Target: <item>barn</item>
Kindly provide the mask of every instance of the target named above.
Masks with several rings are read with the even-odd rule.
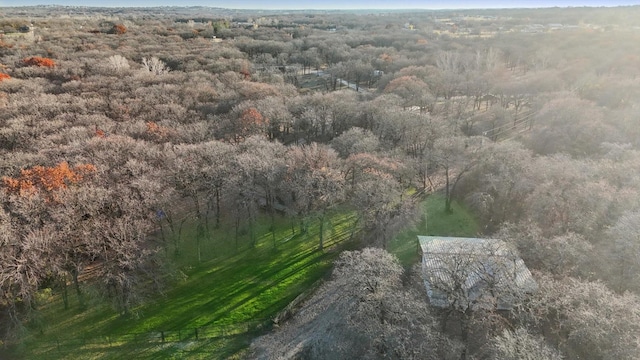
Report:
[[[421,255],[422,274],[430,303],[433,307],[447,308],[452,306],[465,309],[487,308],[501,310],[509,310],[516,300],[536,290],[537,285],[526,265],[513,248],[503,241],[494,239],[428,236],[418,236],[419,251]]]

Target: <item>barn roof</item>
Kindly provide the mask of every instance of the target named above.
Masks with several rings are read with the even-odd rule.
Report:
[[[419,243],[423,257],[422,261],[425,278],[434,288],[453,286],[455,281],[464,281],[463,288],[468,291],[486,284],[493,281],[493,286],[526,292],[536,291],[537,285],[530,272],[521,258],[517,255],[516,251],[503,241],[495,239],[451,237],[427,236],[418,236]]]

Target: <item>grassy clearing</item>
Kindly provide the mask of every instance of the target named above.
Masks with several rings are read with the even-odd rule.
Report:
[[[312,74],[298,75],[298,87],[303,90],[310,91],[327,91],[330,81],[324,77],[318,75],[314,73]]]
[[[410,266],[418,260],[417,243],[417,235],[455,236],[466,237],[471,237],[476,236],[479,230],[479,226],[471,213],[466,208],[455,202],[452,205],[453,213],[445,213],[445,199],[443,195],[435,193],[429,196],[422,203],[422,211],[423,215],[421,221],[414,226],[403,231],[390,242],[389,247],[389,251],[396,255],[402,264],[406,267]]]
[[[325,225],[325,251],[318,251],[319,224],[312,221],[306,233],[292,233],[290,220],[278,218],[271,233],[271,218],[260,218],[254,232],[259,235],[253,247],[245,228],[236,248],[234,227],[225,226],[200,240],[202,262],[197,264],[197,242],[192,235],[193,229],[186,229],[176,264],[181,265],[185,277],[165,294],[134,310],[135,317],[118,316],[107,304],[96,301],[85,311],[80,311],[77,306],[65,311],[59,296],[52,296],[44,305],[36,323],[40,325],[23,342],[18,354],[27,359],[44,358],[62,359],[175,358],[225,358],[245,349],[256,327],[269,326],[269,319],[299,294],[325,275],[337,253],[333,248],[346,244],[352,232],[355,218],[349,213],[341,213],[330,217],[329,226]]]
[[[329,224],[325,226],[325,251],[318,251],[319,224],[313,221],[304,235],[289,219],[277,217],[273,228],[270,217],[260,218],[255,225],[256,243],[252,247],[248,228],[242,227],[237,243],[235,230],[232,224],[225,224],[219,229],[212,229],[198,241],[193,224],[185,227],[176,264],[184,274],[184,279],[176,283],[164,296],[160,296],[133,310],[134,317],[124,317],[114,313],[110,306],[98,300],[91,300],[87,310],[81,311],[70,295],[72,309],[64,310],[60,297],[55,294],[43,297],[41,312],[31,323],[31,328],[16,354],[25,359],[119,359],[125,358],[148,359],[202,359],[235,357],[242,353],[254,335],[270,325],[269,320],[290,301],[326,274],[337,254],[334,247],[347,245],[353,229],[355,217],[352,213],[338,213],[330,217]],[[469,212],[455,203],[453,215],[444,213],[444,198],[436,193],[427,198],[422,205],[425,216],[419,224],[403,232],[390,243],[390,249],[406,267],[417,261],[416,234],[434,235],[471,236],[476,235],[478,226]],[[199,242],[201,262],[197,260]]]

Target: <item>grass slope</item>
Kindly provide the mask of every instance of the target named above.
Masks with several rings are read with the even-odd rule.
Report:
[[[325,226],[325,251],[318,251],[319,223],[312,223],[306,233],[293,235],[289,220],[277,219],[274,234],[270,232],[271,220],[263,217],[256,226],[256,233],[260,235],[254,248],[245,233],[240,242],[240,250],[235,250],[235,233],[231,228],[219,230],[213,238],[226,240],[203,240],[200,247],[205,261],[194,267],[184,267],[185,278],[169,290],[166,294],[134,310],[135,317],[124,317],[114,313],[108,305],[97,301],[84,311],[77,310],[77,306],[65,311],[59,296],[52,296],[43,307],[38,319],[31,324],[39,325],[39,332],[33,331],[23,342],[17,354],[27,359],[93,359],[226,358],[245,348],[256,327],[269,326],[269,319],[299,294],[325,275],[338,252],[331,249],[349,239],[353,229],[354,216],[342,213],[331,217],[329,226]],[[197,263],[195,239],[186,235],[187,240],[181,245],[180,263]]]
[[[479,231],[479,227],[471,212],[456,202],[452,204],[453,213],[449,213],[445,212],[445,197],[441,194],[436,193],[428,196],[423,202],[421,206],[423,215],[421,221],[413,227],[407,229],[402,232],[391,241],[389,245],[389,251],[398,257],[401,263],[406,267],[410,266],[418,260],[417,243],[417,235],[424,235],[447,236],[472,237],[477,235]]]

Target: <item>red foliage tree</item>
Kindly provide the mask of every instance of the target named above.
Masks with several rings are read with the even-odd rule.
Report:
[[[117,24],[113,26],[110,32],[113,34],[121,35],[126,33],[127,32],[127,28],[122,24]]]
[[[51,67],[55,67],[55,63],[53,59],[40,57],[38,56],[33,56],[35,57],[31,57],[23,59],[23,61],[26,65],[30,66]]]
[[[7,80],[11,78],[8,74],[0,73],[0,82],[4,81],[2,80]]]
[[[249,136],[259,132],[263,131],[268,123],[268,119],[267,119],[255,108],[251,107],[243,111],[240,117],[241,134],[245,136]]]
[[[12,194],[26,195],[41,191],[49,193],[66,188],[68,185],[75,184],[81,181],[88,175],[96,171],[96,166],[89,164],[79,164],[72,168],[67,162],[62,162],[57,165],[52,167],[36,166],[29,169],[25,169],[21,170],[20,176],[16,178],[8,177],[3,177],[2,179],[6,192]]]
[[[169,141],[167,140],[174,134],[173,130],[167,127],[160,125],[152,121],[146,123],[147,130],[146,128],[145,138],[152,141],[161,142]]]
[[[403,107],[419,106],[421,111],[429,108],[433,101],[431,94],[429,92],[428,85],[422,80],[415,76],[401,76],[390,81],[385,88],[384,92],[389,93],[393,93],[404,99]]]
[[[384,53],[379,56],[379,59],[385,62],[385,63],[389,63],[393,62],[393,57],[387,53]]]
[[[242,64],[240,72],[243,76],[244,80],[249,80],[251,77],[251,73],[249,69],[250,67],[246,62]]]

